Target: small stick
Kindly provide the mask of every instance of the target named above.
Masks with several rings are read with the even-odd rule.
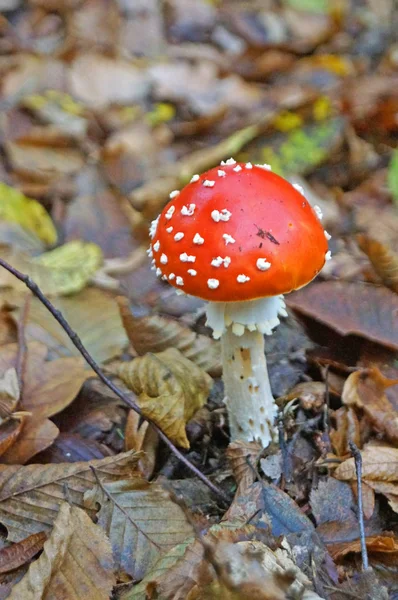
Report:
[[[30,308],[30,304],[31,296],[27,294],[23,306],[17,326],[18,340],[18,349],[16,361],[16,369],[17,377],[20,393],[20,404],[23,398],[24,378],[24,373],[26,364],[27,352],[27,347],[25,334],[25,330]]]
[[[368,557],[366,543],[364,521],[363,501],[362,490],[362,457],[358,448],[353,441],[349,441],[349,446],[355,462],[356,475],[357,479],[358,516],[360,534],[360,538],[362,561],[363,570],[365,571],[369,569]]]
[[[194,465],[181,453],[161,429],[157,424],[143,414],[139,406],[126,394],[121,390],[104,374],[99,365],[90,354],[85,347],[77,334],[71,327],[62,314],[43,293],[38,286],[29,276],[22,273],[0,258],[0,265],[13,275],[19,280],[23,282],[48,310],[64,330],[67,334],[75,346],[102,382],[110,389],[127,405],[147,421],[177,458],[210,489],[227,503],[229,504],[229,498],[223,491],[214,484]]]

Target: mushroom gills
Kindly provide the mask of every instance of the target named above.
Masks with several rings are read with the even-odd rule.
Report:
[[[249,301],[239,302],[209,302],[206,308],[207,319],[206,324],[213,329],[213,338],[218,339],[225,333],[227,327],[231,326],[234,334],[239,337],[244,335],[246,329],[250,332],[258,331],[262,334],[271,335],[273,330],[279,323],[279,316],[287,316],[286,305],[282,295],[277,296],[272,296]]]

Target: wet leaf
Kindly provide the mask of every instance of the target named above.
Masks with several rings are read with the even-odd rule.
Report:
[[[65,295],[76,293],[83,289],[100,266],[103,260],[100,248],[94,244],[75,241],[66,244],[56,249],[33,258],[14,250],[6,250],[1,253],[4,259],[16,268],[32,278],[46,295],[52,296]],[[0,287],[9,287],[20,290],[25,288],[24,284],[3,269],[0,273]]]
[[[136,317],[131,313],[127,298],[119,297],[118,302],[124,327],[131,343],[138,354],[143,355],[149,352],[157,353],[172,348],[176,348],[188,359],[214,377],[220,376],[222,371],[220,344],[211,338],[200,334],[196,334],[176,320],[169,319],[158,315],[140,318]]]
[[[50,530],[65,496],[65,485],[68,489],[70,496],[76,506],[83,506],[83,494],[93,487],[96,481],[91,467],[95,468],[101,481],[112,481],[128,477],[135,473],[135,466],[139,456],[134,453],[130,452],[89,462],[21,466],[16,465],[10,466],[0,465],[0,522],[7,528],[9,541],[17,542],[32,534]]]
[[[50,217],[41,204],[36,201],[25,196],[19,191],[9,186],[4,183],[0,183],[0,219],[18,224],[28,231],[32,232],[47,245],[51,245],[55,243],[57,239],[57,233]]]
[[[62,502],[49,539],[45,542],[42,554],[39,559],[31,564],[26,574],[19,583],[15,585],[9,597],[12,600],[23,598],[27,600],[61,600],[65,598],[72,600],[108,600],[115,581],[111,546],[103,531],[98,526],[94,525],[85,512],[78,508]]]
[[[29,561],[42,549],[43,545],[47,538],[47,535],[43,532],[32,534],[32,535],[19,542],[0,550],[0,574],[6,573],[15,569],[23,565]]]
[[[384,434],[385,438],[389,441],[394,444],[398,443],[398,414],[393,407],[385,394],[385,390],[390,387],[398,384],[398,380],[392,380],[385,378],[377,368],[372,368],[354,372],[347,378],[343,389],[342,398],[343,403],[350,406],[363,409],[368,419],[377,432]]]
[[[398,293],[398,255],[387,247],[375,239],[370,238],[363,234],[359,234],[356,238],[361,249],[369,258],[375,271],[385,285],[393,291]]]
[[[329,281],[310,285],[286,298],[288,306],[299,313],[313,318],[330,327],[342,335],[354,334],[382,344],[398,351],[398,321],[396,317],[398,309],[398,297],[391,291],[380,287],[358,283],[345,283]]]
[[[85,494],[85,505],[94,508],[97,502],[102,506],[97,514],[98,524],[104,529],[112,544],[116,569],[123,570],[137,580],[144,576],[160,556],[192,535],[192,528],[181,508],[171,500],[168,493],[158,483],[151,484],[140,478],[126,480],[121,480],[103,484],[103,489],[98,486]]]
[[[117,372],[119,376],[138,397],[138,402],[144,414],[154,420],[170,438],[183,447],[188,448],[189,444],[185,431],[185,425],[193,415],[205,402],[212,386],[212,380],[204,371],[187,359],[176,348],[170,348],[158,354],[147,354],[132,361],[121,365]]]

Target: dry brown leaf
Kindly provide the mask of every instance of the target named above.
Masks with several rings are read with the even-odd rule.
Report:
[[[136,473],[136,464],[140,455],[131,452],[88,462],[20,466],[16,465],[10,466],[0,465],[0,521],[8,530],[8,540],[17,542],[32,534],[50,529],[61,505],[65,498],[65,486],[74,504],[83,506],[83,496],[86,491],[92,488],[96,481],[91,467],[95,468],[101,480],[106,481],[112,481],[130,477]]]
[[[398,481],[398,448],[382,445],[367,445],[361,453],[362,457],[362,476],[368,485],[372,485],[372,481],[379,482],[393,482]],[[333,475],[338,479],[347,481],[356,479],[355,464],[354,458],[350,458],[338,466]]]
[[[295,399],[299,399],[301,407],[305,410],[313,410],[318,411],[324,405],[325,401],[326,385],[322,382],[317,382],[312,381],[308,382],[303,382],[296,385],[284,396],[277,400],[279,401],[288,402]]]
[[[385,285],[393,291],[398,293],[398,255],[383,244],[377,240],[367,236],[364,234],[358,234],[356,238],[361,249],[369,258],[375,271]]]
[[[362,479],[362,496],[363,510],[365,519],[370,519],[374,513],[375,505],[375,493],[371,486],[365,483]],[[351,488],[355,497],[357,497],[358,491],[358,487],[355,481],[351,483]]]
[[[85,363],[83,359],[78,357],[64,358],[58,360],[46,361],[48,350],[46,346],[37,342],[32,342],[27,345],[27,355],[24,376],[24,392],[22,405],[23,409],[30,412],[37,418],[43,418],[52,416],[69,405],[76,396],[85,380],[93,374],[85,369]],[[17,366],[18,344],[10,344],[2,347],[0,355],[0,371]]]
[[[27,415],[23,413],[15,413],[14,415],[4,421],[0,426],[0,457],[15,444],[21,433],[24,426],[24,422],[27,417]]]
[[[256,479],[256,471],[255,473],[256,462],[262,451],[262,447],[256,442],[249,442],[237,441],[229,444],[226,454],[232,469],[233,474],[238,485],[236,495],[244,494]]]
[[[384,345],[394,350],[398,350],[398,320],[396,316],[398,312],[398,296],[391,291],[383,287],[359,283],[347,283],[332,281],[328,281],[310,285],[286,297],[287,305],[296,311],[319,321],[335,330],[341,335],[354,334]]]
[[[13,443],[4,453],[0,458],[0,463],[14,465],[23,465],[34,456],[40,452],[50,447],[59,434],[59,428],[49,419],[40,417],[36,419],[34,416],[25,415],[22,430]]]
[[[0,371],[2,371],[3,375],[0,379],[0,421],[14,412],[18,404],[20,396],[20,392],[18,379],[15,367],[6,368],[4,371],[0,366]]]
[[[389,387],[398,384],[398,380],[391,380],[384,377],[378,368],[369,368],[351,373],[347,379],[344,386],[342,396],[342,400],[345,405],[362,409],[371,423],[378,433],[383,433],[387,440],[394,444],[398,443],[398,414],[393,407],[385,394],[385,390]]]
[[[182,447],[189,448],[189,444],[185,430],[185,425],[193,415],[206,401],[212,385],[212,380],[210,376],[192,362],[186,358],[176,348],[169,348],[163,352],[155,354],[147,354],[128,363],[121,364],[117,373],[125,383],[138,397],[138,403],[145,415],[154,420],[173,441]]]
[[[85,512],[78,508],[62,502],[50,536],[44,545],[42,554],[39,559],[31,564],[26,574],[19,583],[14,586],[9,598],[13,600],[65,600],[108,600],[113,587],[116,582],[113,572],[113,561],[110,543],[101,528],[94,524]]]
[[[369,553],[383,553],[396,554],[398,557],[398,540],[392,535],[380,535],[376,536],[369,536],[365,538],[367,548]],[[338,543],[328,544],[328,550],[334,561],[338,561],[340,560],[349,553],[361,553],[361,543],[360,539],[351,541]]]
[[[78,332],[80,338],[91,355],[99,362],[108,360],[121,354],[127,343],[127,337],[123,329],[117,305],[113,298],[100,290],[93,288],[87,288],[76,296],[55,298],[53,303],[62,313],[73,329]],[[32,298],[29,314],[29,320],[25,328],[27,340],[35,340],[44,343],[55,356],[80,356],[80,354],[61,327],[36,298]],[[13,293],[3,294],[10,304],[21,307],[24,301],[20,294]]]
[[[114,59],[101,54],[85,53],[77,57],[74,61],[69,72],[69,84],[72,95],[82,101],[88,106],[96,108],[103,108],[112,103],[133,104],[143,98],[147,92],[151,81],[145,69],[140,69],[131,62],[120,59]]]
[[[16,569],[29,561],[42,549],[43,545],[47,538],[47,535],[43,532],[33,534],[20,542],[19,542],[0,550],[0,575]]]
[[[133,450],[144,453],[138,463],[138,467],[145,479],[149,480],[153,472],[155,466],[157,450],[159,443],[159,437],[156,431],[151,427],[147,421],[139,422],[142,420],[136,411],[130,410],[127,417],[125,432],[125,451]]]
[[[130,311],[128,299],[124,297],[117,298],[124,327],[131,343],[138,354],[143,355],[149,352],[158,353],[170,348],[176,348],[187,358],[214,377],[220,377],[222,372],[220,344],[211,338],[194,332],[177,321],[157,315],[146,317],[135,317]]]
[[[97,486],[85,494],[85,505],[95,509],[97,502],[102,506],[97,514],[98,523],[105,531],[111,541],[116,569],[125,571],[136,580],[142,579],[158,558],[177,544],[181,543],[193,534],[192,526],[188,522],[182,509],[170,499],[169,493],[156,483],[150,484],[145,480],[137,477],[133,479],[116,481]]]
[[[350,407],[341,407],[334,412],[335,424],[335,428],[332,428],[330,432],[330,438],[337,457],[345,456],[350,454],[349,441],[353,441],[358,447],[361,447],[360,427],[358,418],[353,408],[349,406]]]

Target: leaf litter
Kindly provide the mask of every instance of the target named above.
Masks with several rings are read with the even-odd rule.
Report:
[[[143,418],[104,385],[84,363],[76,347],[47,309],[3,268],[0,274],[0,524],[0,598],[187,599],[307,599],[385,598],[397,590],[398,506],[397,405],[398,350],[397,56],[393,33],[398,11],[393,2],[327,2],[316,0],[246,3],[175,0],[142,4],[111,0],[0,2],[0,105],[0,257],[32,278],[60,311],[106,374],[142,412]],[[244,162],[269,163],[276,172],[302,186],[310,202],[321,207],[330,239],[331,260],[316,282],[286,298],[290,314],[267,342],[272,390],[279,399],[276,439],[266,451],[254,443],[230,442],[219,344],[210,337],[200,300],[177,296],[151,273],[146,255],[149,224],[167,202],[169,193],[231,155]],[[361,572],[357,469],[350,445],[353,441],[361,454],[365,541],[372,570]],[[199,493],[203,483],[160,436],[163,431],[183,452],[183,457],[223,493],[223,498]],[[148,417],[162,430],[157,433],[143,417]]]

